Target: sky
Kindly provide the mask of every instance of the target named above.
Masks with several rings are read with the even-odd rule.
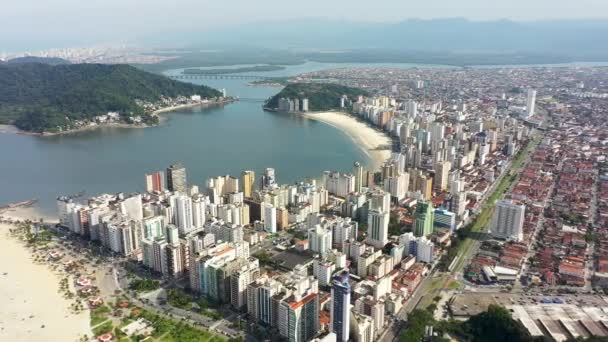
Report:
[[[317,18],[356,21],[397,21],[413,18],[431,19],[435,18],[462,17],[474,20],[508,19],[522,21],[555,19],[608,18],[608,1],[604,0],[381,0],[368,1],[354,0],[308,0],[304,1],[282,0],[0,0],[0,49],[22,49],[28,46],[36,47],[77,44],[93,44],[102,42],[133,41],[140,37],[165,31],[196,30],[216,30],[242,24],[271,20],[275,21],[302,18]]]

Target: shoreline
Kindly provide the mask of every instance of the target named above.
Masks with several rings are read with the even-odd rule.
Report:
[[[41,133],[25,131],[20,129],[13,125],[0,125],[0,134],[14,134],[32,136],[46,137],[66,135],[94,130],[108,127],[121,128],[138,129],[156,127],[160,126],[165,121],[160,115],[179,110],[190,108],[222,105],[237,101],[231,98],[227,100],[202,103],[193,103],[183,104],[161,108],[150,113],[153,115],[157,115],[159,118],[159,123],[154,125],[144,124],[112,123],[89,125],[56,133],[46,132]]]
[[[0,210],[0,218],[9,221],[17,222],[32,221],[38,221],[41,219],[46,223],[58,223],[59,221],[58,217],[53,215],[45,214],[42,211],[36,204],[30,206],[24,207],[16,207]]]
[[[0,258],[11,261],[3,263],[0,267],[0,291],[3,295],[1,304],[3,309],[0,313],[0,340],[13,341],[35,341],[49,339],[53,341],[77,341],[85,335],[92,336],[89,319],[89,310],[86,309],[76,314],[70,310],[71,301],[63,297],[59,285],[62,275],[56,271],[52,271],[48,264],[34,261],[31,252],[22,241],[13,236],[9,236],[9,230],[16,226],[6,223],[0,223]]]
[[[392,140],[387,134],[376,129],[348,114],[344,112],[334,112],[329,111],[325,112],[309,112],[300,114],[304,117],[327,124],[339,130],[348,135],[363,152],[367,155],[371,162],[370,169],[375,172],[390,158],[391,153],[391,149],[378,149],[383,147],[392,145]]]

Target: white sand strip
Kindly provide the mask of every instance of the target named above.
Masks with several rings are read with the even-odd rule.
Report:
[[[89,311],[85,310],[76,315],[70,312],[69,306],[71,301],[63,298],[59,291],[59,284],[60,278],[49,269],[47,265],[34,263],[27,248],[19,241],[7,235],[8,230],[14,226],[0,224],[0,279],[0,341],[76,341],[84,335],[92,336],[89,325]]]
[[[369,165],[372,171],[377,171],[391,155],[391,150],[378,150],[377,148],[385,146],[390,146],[392,142],[388,135],[371,127],[363,122],[359,121],[354,117],[342,112],[316,112],[314,113],[304,113],[305,117],[325,123],[337,128],[351,137],[355,142],[370,158],[373,164]]]

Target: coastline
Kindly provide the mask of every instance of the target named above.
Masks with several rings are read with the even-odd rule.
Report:
[[[35,205],[24,207],[16,207],[0,210],[0,218],[8,221],[19,222],[23,222],[28,220],[33,221],[38,221],[41,219],[46,223],[58,223],[59,221],[57,217],[55,216],[45,214]]]
[[[370,169],[374,171],[378,170],[391,155],[391,149],[378,149],[387,146],[391,146],[392,142],[391,138],[385,133],[373,128],[352,116],[343,112],[308,112],[300,114],[304,117],[330,125],[340,130],[349,136],[355,142],[357,146],[367,154],[371,161]]]
[[[0,340],[7,341],[40,341],[44,340],[59,341],[75,341],[80,339],[83,335],[92,336],[89,324],[89,310],[84,310],[76,314],[70,310],[71,301],[62,296],[59,285],[61,277],[60,273],[51,270],[48,264],[35,262],[29,249],[25,247],[24,243],[9,234],[9,229],[16,227],[7,223],[0,223],[0,258],[11,262],[4,262],[0,268],[0,291],[3,295],[0,303],[3,309],[0,313]]]
[[[204,103],[191,103],[165,107],[151,112],[152,115],[157,115],[159,118],[159,123],[154,125],[142,124],[112,123],[89,125],[56,133],[46,132],[41,133],[25,131],[20,129],[13,125],[0,125],[0,134],[6,133],[11,134],[15,134],[46,137],[52,136],[65,135],[76,133],[84,132],[101,128],[109,127],[124,128],[133,128],[137,129],[155,127],[160,126],[164,121],[161,115],[178,110],[190,108],[223,105],[237,100],[230,98],[228,100],[208,102]]]

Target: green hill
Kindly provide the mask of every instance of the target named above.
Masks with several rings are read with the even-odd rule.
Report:
[[[60,65],[71,64],[71,62],[67,60],[61,58],[51,57],[44,57],[28,56],[23,57],[19,57],[8,60],[6,64],[15,64],[34,63],[38,63],[52,65]]]
[[[111,111],[119,112],[126,116],[145,114],[142,107],[137,104],[136,100],[152,103],[159,101],[163,96],[172,98],[197,94],[204,98],[211,98],[221,96],[220,92],[212,88],[175,81],[165,77],[145,72],[127,65],[77,64],[52,66],[38,63],[0,64],[0,123],[14,124],[22,130],[36,132],[52,132],[72,127],[74,120],[87,120]],[[149,116],[144,115],[144,120]]]
[[[340,105],[340,98],[345,94],[350,100],[360,95],[369,96],[368,92],[362,89],[334,84],[308,83],[293,83],[288,85],[280,92],[271,98],[266,102],[265,107],[270,108],[277,108],[279,99],[284,98],[309,98],[309,111],[321,111],[339,109]]]

